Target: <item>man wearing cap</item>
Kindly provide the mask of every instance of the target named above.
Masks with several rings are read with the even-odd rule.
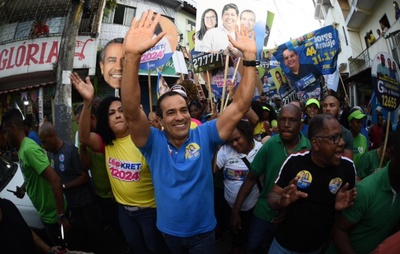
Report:
[[[302,132],[307,138],[308,136],[308,125],[311,119],[316,115],[320,113],[320,105],[319,101],[314,98],[309,98],[311,99],[308,99],[305,105],[305,108],[306,118],[304,119]]]
[[[379,171],[373,174],[361,181],[356,185],[357,195],[353,206],[342,212],[334,224],[332,232],[333,239],[336,249],[331,245],[326,253],[372,253],[375,248],[389,236],[397,230],[398,223],[400,222],[400,193],[400,176],[399,172],[400,166],[400,157],[396,155],[400,154],[400,132],[392,132],[389,136],[387,147],[387,151],[391,159],[389,163]],[[384,253],[399,253],[394,251]]]
[[[358,162],[360,158],[363,154],[367,152],[368,149],[367,140],[365,136],[361,134],[361,129],[363,124],[363,120],[367,117],[366,116],[359,108],[354,107],[350,110],[349,114],[350,113],[347,119],[349,123],[349,128],[352,134],[353,138],[353,161],[356,166],[358,165]]]

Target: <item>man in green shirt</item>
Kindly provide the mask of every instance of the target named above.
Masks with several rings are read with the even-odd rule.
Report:
[[[353,161],[356,166],[357,166],[359,160],[362,155],[367,152],[368,149],[367,140],[365,136],[361,134],[361,130],[363,123],[362,123],[366,116],[361,110],[355,107],[353,107],[350,111],[347,119],[349,123],[349,129],[353,137]]]
[[[397,194],[400,190],[400,176],[399,172],[400,166],[400,158],[398,155],[400,152],[400,133],[398,130],[396,133],[392,132],[389,137],[387,149],[391,159],[387,166],[358,183],[356,187],[357,191],[357,197],[354,202],[353,206],[342,212],[342,216],[338,218],[333,227],[333,238],[336,250],[331,245],[327,253],[336,253],[336,251],[340,253],[370,253],[384,240],[391,235],[400,221],[400,196]]]
[[[296,106],[292,104],[287,104],[281,110],[278,119],[278,124],[279,134],[272,137],[262,146],[251,164],[252,169],[250,171],[241,187],[232,210],[231,221],[232,230],[236,232],[241,229],[241,222],[239,214],[241,206],[253,187],[259,177],[264,174],[264,186],[262,191],[255,206],[253,219],[250,228],[248,243],[248,249],[249,253],[258,253],[259,248],[266,239],[271,243],[274,236],[274,226],[272,221],[278,214],[267,205],[267,195],[271,190],[274,185],[274,182],[285,159],[292,153],[310,148],[310,141],[302,135],[300,131],[301,127],[301,110]]]
[[[60,179],[56,172],[51,167],[48,158],[43,149],[38,146],[36,142],[26,137],[23,127],[23,119],[19,109],[11,109],[2,116],[2,130],[5,138],[10,147],[15,147],[18,151],[19,164],[25,180],[24,184],[20,187],[17,187],[17,197],[22,198],[26,191],[38,213],[54,246],[60,231],[60,224],[63,224],[65,228],[69,228],[69,223],[64,214],[65,203]]]

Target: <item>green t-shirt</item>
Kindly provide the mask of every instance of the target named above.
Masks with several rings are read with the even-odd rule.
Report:
[[[393,193],[389,178],[388,165],[379,171],[371,175],[358,183],[356,187],[357,191],[357,196],[353,206],[342,212],[343,216],[349,221],[357,225],[351,230],[350,235],[351,244],[355,252],[361,254],[366,253],[370,253],[383,241],[392,234],[394,229],[400,221],[400,195]],[[327,253],[336,253],[332,245]]]
[[[378,168],[380,163],[380,159],[378,156],[378,149],[374,149],[374,150],[366,152],[367,153],[363,154],[356,165],[356,168],[358,177],[362,179],[373,173]]]
[[[111,198],[112,196],[111,184],[110,183],[105,162],[105,157],[104,153],[98,152],[94,152],[89,148],[87,148],[92,164],[91,165],[91,169],[90,169],[93,180],[93,185],[95,192],[99,197],[104,198]]]
[[[276,212],[269,207],[267,203],[267,195],[272,189],[274,185],[279,172],[283,163],[288,156],[285,149],[280,135],[274,135],[265,143],[263,145],[252,162],[251,164],[252,170],[256,175],[260,176],[265,172],[264,181],[264,187],[258,199],[254,210],[254,214],[258,217],[266,221],[270,222],[275,216]],[[304,135],[300,133],[301,139],[298,145],[295,150],[296,152],[298,151],[310,149],[310,143],[308,139],[304,137]]]
[[[353,137],[353,161],[355,165],[357,165],[360,158],[363,154],[367,152],[368,148],[367,144],[367,140],[365,136],[359,133],[356,137]]]
[[[57,214],[56,204],[50,184],[41,174],[46,168],[50,166],[50,163],[47,156],[42,148],[34,141],[28,138],[24,138],[19,149],[18,154],[21,171],[22,171],[26,185],[26,191],[38,213],[41,219],[46,223],[50,224],[57,223],[58,219]]]

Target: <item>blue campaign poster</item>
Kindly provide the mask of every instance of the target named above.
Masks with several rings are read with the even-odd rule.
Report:
[[[340,51],[340,45],[337,30],[332,26],[327,26],[320,29],[316,30],[294,40],[289,41],[279,46],[273,54],[280,64],[285,76],[291,85],[295,88],[298,99],[306,101],[309,98],[315,98],[319,100],[324,96],[326,89],[323,75],[335,73],[337,66],[337,58]]]

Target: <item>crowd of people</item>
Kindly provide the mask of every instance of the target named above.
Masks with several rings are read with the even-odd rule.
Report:
[[[89,78],[83,79],[76,73],[70,74],[71,83],[84,100],[79,113],[78,148],[58,137],[52,124],[47,121],[39,130],[39,141],[44,150],[34,141],[28,138],[30,131],[24,128],[22,114],[17,110],[11,110],[2,117],[2,131],[7,142],[18,150],[18,156],[25,182],[15,193],[20,197],[27,193],[44,223],[48,235],[45,246],[25,227],[18,239],[28,244],[19,246],[29,250],[23,253],[36,253],[33,249],[45,252],[62,253],[65,246],[59,246],[60,227],[64,230],[68,248],[99,253],[215,253],[217,240],[229,233],[233,240],[230,253],[361,253],[387,253],[384,248],[394,243],[400,220],[400,202],[397,194],[400,190],[400,161],[398,157],[400,150],[400,128],[391,129],[385,153],[383,148],[386,126],[381,107],[374,112],[379,120],[367,130],[366,124],[368,117],[360,107],[341,107],[339,99],[332,95],[319,99],[312,98],[305,101],[293,100],[282,104],[279,97],[270,102],[252,101],[258,77],[254,63],[257,52],[253,31],[243,24],[240,30],[227,37],[231,45],[242,52],[244,65],[238,67],[241,77],[240,83],[224,111],[212,114],[200,101],[190,100],[183,86],[174,85],[157,100],[156,110],[147,116],[141,105],[141,88],[138,75],[141,56],[164,36],[164,32],[153,36],[160,16],[149,11],[133,21],[124,39],[112,40],[105,46],[101,55],[101,69],[107,83],[121,89],[121,98],[113,96],[102,99],[99,105],[94,103],[95,91]],[[20,218],[1,216],[15,209],[0,198],[0,233],[5,220],[10,227],[21,223]],[[218,15],[214,12],[205,12],[204,19],[210,23]]]

